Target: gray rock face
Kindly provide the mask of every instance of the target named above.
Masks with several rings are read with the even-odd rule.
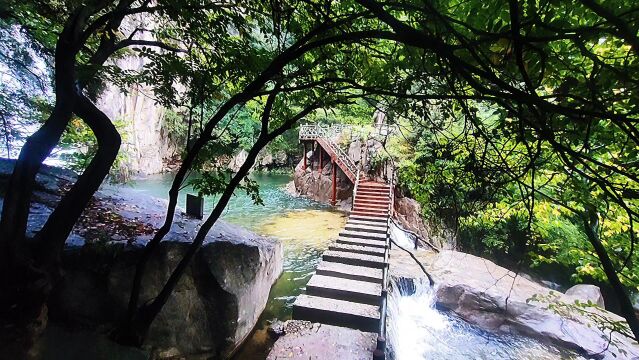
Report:
[[[242,149],[236,155],[231,158],[231,160],[228,165],[228,168],[235,172],[239,171],[240,167],[243,165],[246,160],[248,156],[248,152],[247,151]]]
[[[276,240],[260,236],[219,219],[207,236],[177,287],[151,327],[145,347],[156,353],[185,354],[207,353],[224,359],[248,336],[266,305],[271,286],[282,272],[283,262],[282,244]],[[48,303],[50,320],[55,323],[102,332],[113,327],[125,313],[137,261],[151,234],[140,234],[131,245],[113,238],[98,242],[87,241],[75,230],[68,240],[63,256],[63,279],[54,290]],[[175,217],[173,227],[147,265],[140,302],[145,302],[156,296],[184,254],[201,222],[178,213]],[[130,188],[105,186],[93,197],[104,209],[118,214],[123,221],[135,219],[156,228],[163,222],[167,202],[141,194]],[[54,205],[60,199],[60,187],[75,180],[75,173],[44,165],[37,177],[37,188],[29,220],[29,233],[33,234],[44,224]],[[0,159],[0,188],[6,182],[15,162]]]
[[[325,154],[323,168],[319,172],[317,168],[319,160],[314,157],[309,157],[307,161],[307,168],[303,170],[303,160],[297,165],[294,175],[294,182],[297,193],[302,195],[324,203],[330,203],[332,196],[332,164]],[[337,167],[336,177],[337,181],[336,190],[336,198],[340,207],[350,207],[350,200],[352,196],[353,185],[345,174]]]
[[[169,159],[179,155],[180,145],[174,143],[170,138],[164,121],[166,109],[159,105],[151,95],[153,90],[148,86],[133,84],[124,92],[117,85],[107,84],[98,101],[98,105],[112,121],[119,120],[125,121],[123,131],[127,134],[123,138],[122,150],[127,156],[120,169],[120,173],[131,173],[150,174],[164,172],[165,164]],[[124,70],[140,71],[148,60],[132,55],[128,55],[113,61],[115,65]],[[137,15],[125,17],[123,27],[131,31],[137,27],[152,29],[158,26],[150,18]],[[155,40],[151,31],[138,32],[137,38],[145,40]]]
[[[274,153],[270,152],[267,148],[259,153],[252,170],[258,169],[259,170],[267,170],[289,166],[289,158],[285,151],[278,151]],[[227,165],[228,168],[235,172],[237,172],[242,165],[246,160],[248,153],[247,151],[242,149],[238,153],[231,157]]]
[[[401,225],[406,229],[414,232],[424,239],[428,239],[432,244],[441,249],[454,249],[456,246],[456,240],[454,234],[441,225],[442,230],[435,232],[430,225],[426,223],[422,217],[422,212],[421,205],[415,200],[408,197],[395,197],[394,209],[395,211],[395,216]]]
[[[605,308],[604,298],[599,287],[594,285],[588,284],[578,284],[568,289],[564,294],[582,302],[586,302],[590,301],[595,304],[602,308]]]
[[[363,151],[362,146],[362,142],[359,140],[355,140],[350,143],[350,144],[347,152],[349,156],[355,163],[359,163],[362,159],[362,153]]]
[[[487,260],[472,255],[450,251],[442,251],[432,262],[428,270],[434,278],[437,289],[437,304],[451,310],[467,321],[489,330],[524,334],[580,352],[592,358],[605,359],[636,359],[639,355],[639,346],[635,341],[616,333],[612,333],[612,344],[608,340],[611,332],[601,330],[593,319],[565,305],[575,303],[573,298],[551,290],[524,278]],[[587,310],[609,321],[624,321],[621,317],[602,309],[591,308]],[[542,301],[535,301],[534,297],[543,297]],[[559,310],[555,311],[549,308],[551,304]]]
[[[181,354],[209,353],[223,358],[229,355],[248,335],[256,323],[266,304],[271,286],[282,272],[282,247],[280,242],[257,236],[241,229],[234,233],[232,225],[222,223],[223,230],[213,228],[206,242],[198,252],[169,300],[151,327],[144,347],[158,351],[175,349]],[[142,251],[140,247],[126,247],[121,244],[88,244],[82,247],[66,249],[64,257],[65,279],[51,298],[50,309],[52,319],[93,328],[111,325],[124,315],[131,288],[131,283],[137,261]],[[160,290],[188,248],[189,243],[178,241],[164,241],[149,262],[143,282],[142,303],[152,299]]]

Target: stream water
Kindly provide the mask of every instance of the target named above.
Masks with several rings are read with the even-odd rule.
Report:
[[[389,312],[388,335],[393,360],[419,360],[423,359],[436,360],[492,359],[511,360],[584,359],[573,353],[548,345],[527,337],[490,333],[466,322],[450,313],[438,310],[435,306],[434,291],[426,280],[407,287],[405,282],[392,282],[393,293],[389,298]]]

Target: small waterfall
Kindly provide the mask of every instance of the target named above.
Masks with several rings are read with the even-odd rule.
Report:
[[[411,250],[415,249],[416,241],[413,235],[403,230],[399,227],[393,222],[391,222],[390,227],[390,236],[393,241],[398,245],[403,248],[407,250]]]
[[[490,333],[470,324],[448,312],[441,311],[436,308],[435,288],[430,287],[427,279],[414,279],[400,278],[391,280],[392,291],[389,295],[387,335],[390,359],[401,360],[418,360],[423,359],[438,360],[495,359],[529,360],[546,359],[584,359],[576,355],[539,342],[530,338],[505,334]]]
[[[412,359],[426,359],[428,354],[438,351],[436,347],[441,346],[440,341],[433,339],[432,334],[445,334],[449,325],[447,318],[435,309],[435,298],[433,294],[434,290],[430,287],[427,279],[409,279],[401,278],[392,280],[392,292],[388,302],[389,320],[387,332],[391,350],[392,358],[399,360]]]

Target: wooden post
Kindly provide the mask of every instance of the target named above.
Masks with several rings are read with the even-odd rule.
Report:
[[[334,160],[332,160],[332,197],[331,204],[334,205],[336,204],[336,164]]]
[[[316,148],[318,147],[317,142],[318,141],[314,141],[312,145],[313,157],[311,159],[311,170],[312,170],[314,162],[314,158],[316,157]]]
[[[307,153],[306,142],[303,142],[303,170],[306,170],[307,166]]]
[[[318,171],[321,173],[323,166],[323,156],[322,158],[323,152],[321,146],[318,146],[319,156],[319,164]]]

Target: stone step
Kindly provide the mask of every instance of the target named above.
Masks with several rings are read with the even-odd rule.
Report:
[[[388,191],[383,190],[369,189],[362,189],[358,188],[357,190],[356,197],[358,197],[362,195],[373,197],[387,197],[387,199],[389,195]]]
[[[304,320],[343,327],[347,327],[366,332],[378,332],[380,315],[378,306],[374,305],[360,304],[341,300],[319,297],[302,294],[298,296],[293,306],[293,318],[299,320]]]
[[[375,191],[370,191],[365,189],[360,191],[360,189],[359,188],[356,194],[356,197],[363,197],[378,198],[382,198],[388,200],[390,199],[389,193],[385,192]]]
[[[368,203],[379,204],[383,204],[388,205],[390,201],[388,197],[377,197],[379,198],[372,197],[356,196],[355,201],[357,202]]]
[[[373,183],[364,183],[360,182],[358,186],[358,190],[361,189],[368,189],[379,190],[390,191],[390,187],[389,186],[385,184]]]
[[[382,203],[364,202],[357,200],[356,200],[354,204],[355,207],[361,207],[378,209],[382,209],[386,210],[390,207],[388,203],[384,204]]]
[[[355,201],[359,201],[369,203],[375,203],[388,204],[389,202],[389,198],[387,197],[372,197],[364,196],[359,194],[355,197]]]
[[[367,208],[355,207],[353,208],[353,212],[357,215],[371,216],[375,216],[388,217],[388,211],[386,210],[371,210]]]
[[[381,211],[363,210],[360,208],[353,208],[353,214],[363,216],[379,217],[383,217],[384,219],[388,218],[388,211]]]
[[[368,282],[314,274],[306,285],[306,293],[307,295],[324,297],[372,305],[379,305],[382,287],[378,284]]]
[[[350,217],[347,223],[347,224],[360,225],[362,225],[376,227],[385,229],[388,223],[384,222],[376,221],[362,220],[351,218]]]
[[[385,241],[386,239],[386,234],[375,233],[363,231],[362,231],[343,230],[339,235],[343,237],[347,237],[360,238],[377,240],[381,240]]]
[[[329,250],[337,251],[350,252],[361,254],[376,256],[384,256],[385,252],[385,248],[373,247],[358,245],[346,244],[340,243],[336,243],[329,246]]]
[[[363,192],[357,191],[356,195],[355,193],[355,198],[367,198],[374,199],[390,201],[390,196],[388,196],[388,193],[381,193],[375,192],[361,191]]]
[[[360,191],[365,192],[372,192],[376,193],[385,194],[387,197],[390,193],[390,190],[388,189],[373,187],[363,187],[359,186],[357,189],[357,194],[361,193],[360,192]]]
[[[386,234],[387,230],[387,226],[374,226],[362,224],[347,222],[346,227],[345,225],[345,230],[356,231],[360,231],[371,232],[375,233]]]
[[[383,275],[382,270],[368,267],[357,266],[333,262],[321,261],[316,270],[316,274],[327,276],[330,276],[355,280],[372,282],[381,284]]]
[[[385,241],[366,239],[356,238],[344,237],[340,237],[335,241],[338,243],[344,244],[357,245],[373,247],[382,248],[386,248],[386,243]]]
[[[349,217],[350,220],[360,220],[376,222],[386,224],[388,220],[388,216],[375,216],[361,215],[352,213]]]
[[[362,209],[364,211],[368,210],[373,211],[386,211],[388,210],[388,206],[380,207],[370,206],[369,204],[365,204],[355,203],[353,207],[356,208]]]
[[[335,262],[344,264],[368,267],[379,269],[383,269],[386,265],[383,258],[376,256],[331,250],[328,250],[323,253],[322,258],[325,261]]]
[[[380,188],[374,188],[358,187],[357,190],[357,194],[370,193],[383,195],[388,196],[389,194],[389,190]]]

